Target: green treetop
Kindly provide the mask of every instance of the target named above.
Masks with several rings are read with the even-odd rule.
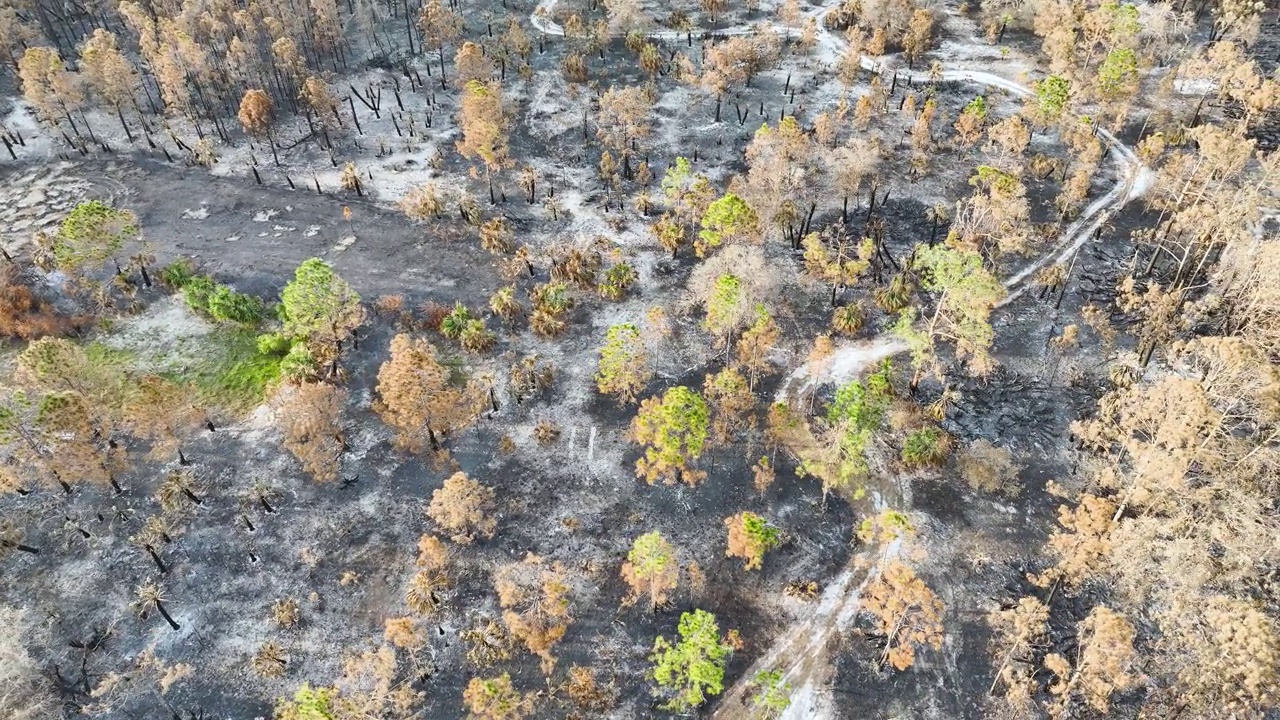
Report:
[[[709,696],[717,695],[723,691],[724,666],[732,648],[721,640],[719,628],[714,615],[703,610],[682,613],[678,628],[680,640],[674,645],[661,636],[656,639],[651,659],[655,664],[652,677],[671,697],[663,708],[673,712],[683,712],[702,705]]]
[[[1122,42],[1138,35],[1143,30],[1140,22],[1138,8],[1132,3],[1119,3],[1114,0],[1108,0],[1101,5],[1099,9],[1110,16],[1110,28],[1108,28],[1112,42]]]
[[[749,511],[742,511],[726,519],[725,524],[728,531],[728,544],[726,557],[738,557],[744,559],[746,570],[760,569],[766,552],[781,544],[781,531],[762,516]]]
[[[985,120],[988,112],[988,107],[984,96],[979,95],[974,98],[965,108],[963,112],[970,114],[981,120]]]
[[[677,157],[673,165],[668,168],[661,181],[662,190],[676,216],[687,223],[693,223],[715,195],[707,177],[693,171],[690,161],[683,157]]]
[[[853,380],[838,388],[834,400],[826,408],[826,429],[814,450],[802,455],[800,471],[818,476],[821,480],[825,498],[830,491],[848,488],[857,480],[867,475],[869,467],[866,457],[866,447],[881,426],[893,395],[891,383],[892,364],[886,359],[877,371],[868,375],[864,381]]]
[[[791,684],[783,682],[783,674],[776,670],[761,670],[753,678],[751,684],[756,690],[752,698],[752,708],[756,711],[756,716],[762,720],[773,720],[780,717],[790,705]]]
[[[1099,93],[1106,99],[1119,99],[1130,95],[1136,90],[1138,81],[1138,67],[1137,56],[1132,48],[1116,48],[1109,52],[1099,67],[1097,76]]]
[[[989,191],[994,198],[1017,196],[1022,188],[1020,180],[1013,174],[991,166],[983,165],[977,168],[975,175],[970,178],[970,185]]]
[[[285,334],[319,344],[330,343],[338,346],[364,321],[364,313],[360,297],[347,282],[335,273],[331,265],[316,257],[303,262],[295,271],[295,279],[286,285],[281,295]]]
[[[699,394],[684,386],[677,386],[667,390],[661,400],[655,397],[644,400],[632,426],[634,440],[646,445],[644,456],[636,462],[636,474],[651,484],[660,478],[670,485],[680,479],[690,484],[695,484],[705,477],[705,473],[690,469],[689,464],[701,455],[708,434],[709,412],[707,404]]]
[[[742,301],[742,280],[738,276],[727,273],[716,278],[712,292],[706,303],[706,316],[703,324],[716,338],[718,342],[723,343],[738,325],[740,318],[740,305]]]
[[[1006,290],[991,272],[984,268],[981,255],[976,252],[939,246],[918,249],[914,267],[920,273],[924,289],[939,294],[935,311],[927,321],[918,324],[915,308],[906,309],[894,330],[911,346],[916,374],[912,384],[916,384],[925,371],[938,372],[934,346],[939,338],[955,343],[957,357],[966,360],[968,370],[977,376],[990,371],[990,347],[994,339],[994,332],[990,324],[990,313],[1006,294]]]
[[[79,203],[60,224],[53,242],[52,251],[55,264],[60,270],[71,271],[98,266],[121,251],[125,244],[137,239],[140,231],[136,215],[132,211],[116,209],[96,200]]]
[[[640,331],[633,323],[625,323],[611,326],[607,332],[605,343],[600,351],[599,366],[595,379],[600,392],[615,395],[621,403],[631,403],[644,387],[652,376]]]
[[[754,210],[740,197],[732,193],[728,193],[709,204],[702,218],[699,240],[695,247],[698,257],[704,256],[708,249],[717,247],[726,242],[730,242],[739,237],[750,236],[759,231],[758,217]]]
[[[1037,106],[1040,113],[1046,120],[1055,120],[1060,117],[1066,107],[1070,95],[1071,85],[1069,80],[1057,75],[1051,75],[1033,84]]]
[[[335,720],[334,700],[338,692],[334,689],[325,687],[313,688],[308,684],[304,683],[302,687],[298,689],[292,701],[281,699],[277,704],[274,715],[275,720]]]
[[[664,603],[668,592],[676,588],[678,584],[680,571],[676,551],[669,541],[658,532],[654,531],[640,536],[635,540],[623,566],[622,573],[624,579],[632,588],[635,594],[647,593],[655,609]]]

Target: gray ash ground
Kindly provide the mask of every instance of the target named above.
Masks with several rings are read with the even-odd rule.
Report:
[[[166,469],[145,465],[121,480],[125,494],[78,486],[69,498],[56,493],[0,501],[27,530],[26,541],[43,552],[9,561],[0,592],[30,607],[48,626],[48,644],[34,649],[60,668],[69,709],[97,701],[86,694],[109,673],[130,671],[130,659],[151,646],[166,663],[191,663],[199,672],[160,696],[144,673],[135,673],[132,692],[117,690],[110,717],[150,718],[162,707],[229,718],[267,716],[275,699],[305,679],[320,682],[339,676],[342,653],[368,646],[386,618],[404,614],[402,599],[417,538],[428,529],[424,508],[447,472],[397,452],[365,403],[348,414],[357,447],[342,469],[351,484],[316,485],[283,456],[271,436],[255,424],[202,433],[187,449],[202,501],[173,541],[158,551],[169,571],[161,574],[146,554],[126,543],[155,505],[150,495]],[[651,699],[644,684],[627,681],[643,674],[645,651],[657,634],[671,634],[680,612],[696,606],[716,608],[725,624],[764,646],[778,619],[754,598],[761,589],[831,575],[847,560],[854,513],[835,499],[823,511],[816,482],[779,482],[762,503],[756,497],[743,447],[713,452],[704,460],[712,478],[695,489],[645,486],[629,470],[637,450],[629,449],[603,470],[582,461],[588,428],[600,427],[600,442],[621,434],[633,411],[598,398],[586,406],[571,449],[568,435],[548,452],[502,457],[495,452],[498,437],[513,427],[530,426],[556,402],[554,391],[518,405],[502,396],[500,411],[450,443],[453,457],[469,475],[496,488],[502,509],[498,537],[467,549],[456,588],[431,640],[435,661],[422,681],[429,717],[458,717],[461,689],[476,670],[462,661],[458,633],[478,612],[497,617],[489,573],[493,567],[533,551],[585,575],[570,632],[558,648],[561,669],[575,663],[599,665],[602,653],[610,654],[630,708],[645,708]],[[98,169],[144,189],[127,196],[153,237],[173,237],[170,253],[195,257],[203,269],[250,291],[273,296],[297,262],[330,249],[332,239],[257,237],[265,226],[340,223],[340,211],[325,197],[189,176],[173,168],[142,163],[139,170]],[[365,297],[409,289],[411,301],[476,302],[497,285],[475,245],[433,236],[425,248],[425,231],[371,205],[356,205],[360,241],[331,258]],[[655,616],[640,609],[616,610],[625,592],[615,570],[633,535],[657,528],[698,561],[708,575],[708,593],[696,603],[685,597]],[[757,573],[743,573],[739,562],[724,558],[718,517],[741,505],[766,510],[792,539]],[[375,322],[346,361],[352,398],[368,398],[392,329]],[[174,633],[156,616],[140,620],[128,610],[133,588],[150,578],[163,581],[168,609],[183,629]],[[291,659],[285,680],[264,682],[249,669],[248,658],[266,638],[279,641]],[[294,629],[273,629],[267,617],[272,601],[288,596],[302,602],[302,622]],[[513,661],[484,672],[509,671],[526,690],[543,685],[537,666],[519,651]],[[270,514],[244,496],[261,480],[282,492]],[[172,207],[209,206],[209,217],[196,223],[175,218]],[[595,339],[580,331],[558,342],[588,352]],[[338,577],[348,571],[361,575],[359,584],[343,588]],[[105,635],[88,653],[68,645]],[[266,223],[253,220],[266,207],[282,209]],[[309,567],[298,555],[305,548],[319,562]],[[92,537],[63,528],[68,517]],[[678,381],[699,382],[698,371]]]

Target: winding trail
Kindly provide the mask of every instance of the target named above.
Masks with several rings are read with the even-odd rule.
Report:
[[[716,720],[735,720],[741,716],[752,691],[750,680],[761,670],[779,670],[792,688],[792,703],[783,716],[784,720],[809,720],[834,717],[829,697],[821,690],[832,668],[826,651],[839,632],[853,623],[859,613],[861,593],[875,577],[875,571],[859,567],[852,561],[829,583],[817,601],[801,607],[799,615],[724,694],[712,716]],[[1118,180],[1108,192],[1087,206],[1076,220],[1063,230],[1056,243],[1042,256],[1017,271],[1003,283],[1009,293],[996,307],[1003,307],[1020,297],[1030,286],[1028,279],[1047,265],[1067,262],[1118,209],[1149,191],[1155,177],[1130,148],[1101,127],[1096,132],[1108,146]],[[831,354],[814,363],[805,362],[794,369],[779,388],[777,400],[794,399],[827,382],[841,382],[854,377],[873,364],[908,350],[905,342],[891,333],[885,333],[867,341],[846,341]],[[995,88],[1023,98],[1033,95],[1033,89],[1012,80],[983,70],[942,70],[941,81],[964,82]],[[860,58],[863,69],[916,83],[934,81],[928,72],[902,70],[890,59],[864,56]],[[817,22],[818,42],[829,62],[841,56],[847,46],[842,38],[828,30],[822,20],[829,8],[822,6],[806,14]],[[546,35],[564,35],[563,28],[551,17],[557,0],[540,0],[531,17],[531,24]],[[758,24],[713,30],[716,37],[751,34]],[[686,32],[659,31],[646,34],[649,38],[672,42],[685,41]],[[772,30],[796,35],[797,29],[773,23]],[[896,554],[896,546],[885,549],[885,558]]]

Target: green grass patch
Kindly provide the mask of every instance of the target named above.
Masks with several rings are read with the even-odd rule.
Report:
[[[256,332],[250,329],[230,329],[207,336],[207,353],[202,361],[183,372],[174,374],[174,379],[196,386],[204,403],[234,411],[247,411],[262,402],[270,389],[281,377],[281,355],[259,353]]]
[[[125,370],[132,368],[138,358],[137,354],[131,350],[109,346],[99,341],[95,340],[84,344],[83,348],[86,356],[94,366],[114,369]]]
[[[202,318],[179,297],[175,300],[164,301],[142,315],[127,318],[111,331],[102,333],[82,347],[93,365],[118,373],[124,380],[124,390],[129,390],[128,377],[156,374],[193,388],[203,405],[237,414],[248,412],[265,400],[271,388],[282,377],[282,362],[288,349],[286,342],[282,350],[269,343],[259,349],[259,328],[254,325],[226,323],[214,324]]]
[[[161,270],[160,275],[162,282],[175,290],[182,290],[196,275],[193,265],[188,259],[178,259]]]

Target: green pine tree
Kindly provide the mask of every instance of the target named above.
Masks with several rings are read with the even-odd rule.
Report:
[[[695,470],[689,465],[701,455],[707,437],[709,421],[709,410],[704,398],[684,385],[668,389],[662,398],[652,397],[645,400],[632,424],[633,439],[647,446],[643,455],[636,463],[636,474],[651,484],[660,478],[669,485],[681,479],[692,486],[706,477],[704,472]]]
[[[723,690],[724,667],[732,648],[721,640],[715,615],[700,609],[682,614],[678,627],[679,641],[673,645],[664,637],[657,637],[650,660],[654,662],[653,677],[658,684],[671,697],[662,707],[673,712],[683,712],[699,706],[710,696],[719,695]]]

